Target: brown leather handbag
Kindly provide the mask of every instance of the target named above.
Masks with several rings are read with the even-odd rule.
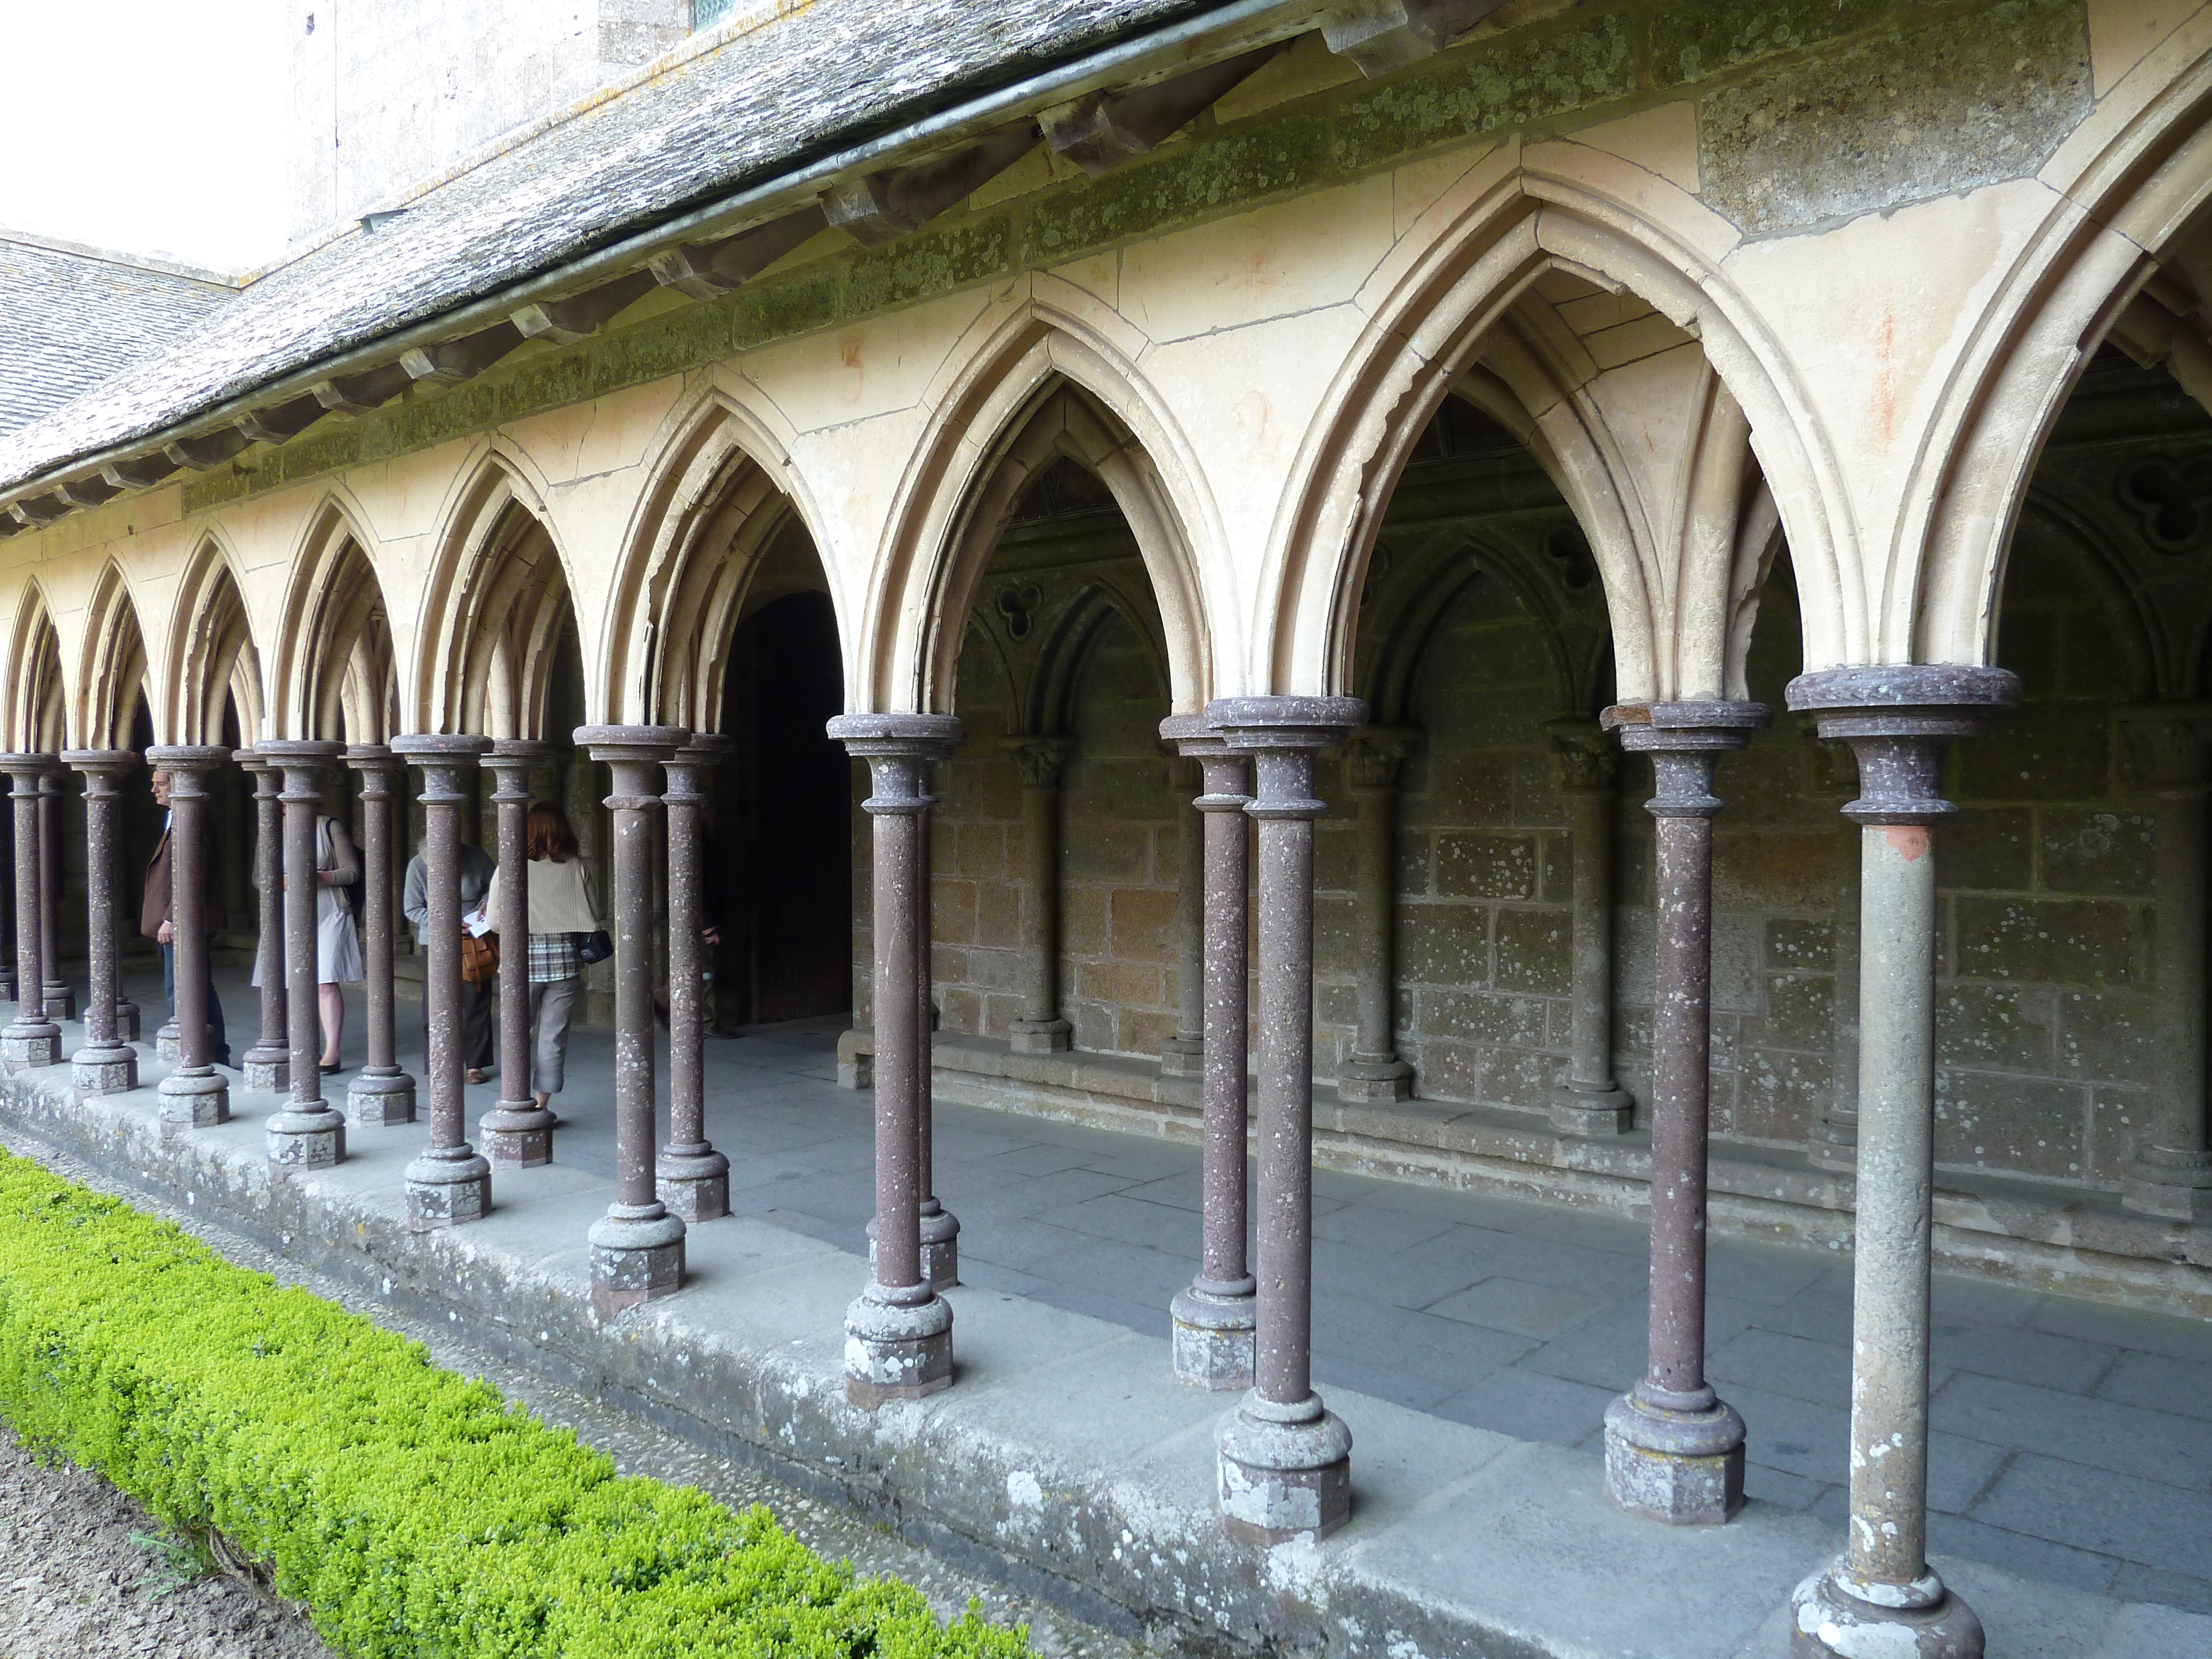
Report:
[[[465,981],[476,984],[489,984],[500,966],[501,956],[498,935],[494,933],[477,937],[464,933],[461,943],[461,977]]]

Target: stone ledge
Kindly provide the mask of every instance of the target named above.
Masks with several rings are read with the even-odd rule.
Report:
[[[1988,1173],[1938,1170],[1934,1249],[1939,1267],[2032,1289],[2087,1297],[2144,1310],[2212,1319],[2212,1229],[2127,1212],[2116,1194],[2057,1188]],[[1500,1106],[1424,1100],[1341,1104],[1332,1085],[1316,1082],[1314,1108],[1316,1164],[1346,1172],[1613,1211],[1639,1218],[1647,1213],[1650,1132],[1592,1139],[1558,1135],[1542,1114]],[[1162,1075],[1156,1062],[1073,1051],[1046,1055],[1014,1054],[999,1040],[939,1032],[933,1037],[934,1094],[951,1102],[1194,1141],[1200,1126],[1198,1080]],[[1818,1169],[1794,1152],[1717,1139],[1711,1160],[1710,1222],[1717,1234],[1850,1249],[1856,1184],[1850,1176]],[[872,1033],[848,1030],[838,1041],[841,1082],[863,1087]]]
[[[421,1126],[359,1132],[354,1157],[332,1170],[274,1176],[261,1152],[262,1121],[278,1097],[240,1094],[232,1123],[164,1138],[150,1087],[78,1103],[61,1066],[16,1073],[0,1088],[0,1131],[27,1152],[46,1142],[86,1159],[120,1184],[204,1212],[291,1258],[346,1277],[387,1304],[469,1325],[472,1338],[722,1455],[737,1456],[870,1513],[973,1567],[1023,1581],[1181,1651],[1583,1657],[1645,1649],[1659,1630],[1676,1659],[1770,1659],[1786,1642],[1788,1589],[1837,1549],[1830,1524],[1754,1500],[1727,1528],[1666,1528],[1632,1520],[1604,1502],[1597,1459],[1470,1428],[1338,1389],[1329,1398],[1355,1433],[1358,1507],[1351,1524],[1325,1544],[1257,1550],[1225,1539],[1212,1514],[1212,1430],[1224,1402],[1171,1382],[1165,1340],[997,1292],[955,1289],[960,1370],[951,1391],[868,1415],[846,1403],[841,1384],[842,1310],[866,1274],[860,1259],[762,1219],[727,1218],[691,1231],[692,1280],[680,1295],[601,1321],[590,1313],[584,1229],[611,1196],[607,1182],[567,1168],[501,1173],[493,1214],[466,1229],[420,1237],[405,1231],[401,1170],[423,1138]],[[2212,1650],[2212,1620],[2028,1581],[1948,1558],[1940,1570],[1984,1615],[1994,1649],[2016,1659],[2098,1654],[2179,1659]]]

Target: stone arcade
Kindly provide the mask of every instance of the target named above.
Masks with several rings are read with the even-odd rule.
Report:
[[[845,1395],[878,1415],[961,1390],[960,1261],[993,1227],[937,1194],[933,1099],[1140,1133],[1199,1148],[1203,1248],[1158,1325],[1164,1374],[1215,1392],[1218,1526],[1288,1564],[1358,1548],[1362,1425],[1314,1386],[1315,1166],[1649,1218],[1649,1366],[1602,1415],[1606,1492],[1650,1528],[1744,1528],[1747,1416],[1708,1376],[1708,1234],[1850,1249],[1853,1276],[1849,1510],[1782,1621],[1792,1655],[1979,1655],[1981,1620],[1926,1559],[1933,1270],[2212,1321],[2205,868],[2212,622],[2212,6],[2083,0],[1807,7],[1497,0],[1010,0],[988,7],[828,1],[734,13],[591,97],[440,165],[264,275],[230,286],[65,248],[0,243],[21,340],[0,343],[0,548],[15,1011],[0,1041],[17,1102],[64,1061],[82,1113],[152,1085],[173,1140],[221,1127],[239,1093],[289,1091],[265,1121],[270,1166],[307,1182],[423,1111],[398,1224],[493,1235],[504,1182],[562,1163],[564,1125],[531,1102],[519,947],[502,965],[498,1102],[471,1142],[460,1044],[459,845],[519,864],[527,800],[563,799],[602,874],[616,947],[590,1008],[616,1035],[612,1205],[588,1229],[591,1308],[607,1321],[683,1301],[688,1239],[732,1218],[732,1156],[708,1134],[709,1028],[840,1017],[842,1081],[874,1092],[871,1267],[846,1292]],[[313,863],[317,811],[349,814],[364,856],[368,1062],[337,1098],[316,1063]],[[146,1051],[117,948],[155,833],[140,759],[172,777],[178,1018]],[[206,963],[253,951],[264,971],[236,1073],[213,1049]],[[408,951],[391,898],[410,847],[428,868],[428,951]],[[399,1064],[415,981],[428,1011],[422,1076]],[[668,1001],[670,1123],[659,1132],[656,987]]]

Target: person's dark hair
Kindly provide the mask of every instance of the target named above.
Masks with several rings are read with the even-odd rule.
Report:
[[[579,842],[564,810],[556,802],[540,800],[532,804],[528,811],[526,830],[527,856],[531,860],[564,863],[579,854]]]

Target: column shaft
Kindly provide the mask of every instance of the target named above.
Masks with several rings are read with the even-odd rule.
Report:
[[[937,1016],[933,996],[933,811],[936,798],[929,793],[935,766],[950,762],[951,749],[945,746],[924,762],[920,784],[929,805],[917,816],[915,827],[920,876],[914,888],[917,909],[915,927],[916,1016],[916,1157],[921,1273],[933,1290],[941,1291],[957,1284],[957,1222],[936,1197],[933,1181],[933,1035]],[[1057,907],[1055,902],[1049,960],[1056,971],[1058,946]]]
[[[662,766],[690,737],[683,727],[604,725],[578,728],[574,742],[611,769],[613,790],[605,802],[613,815],[612,905],[616,987],[616,1200],[590,1232],[593,1304],[603,1315],[674,1293],[683,1285],[685,1223],[665,1207],[657,1193],[655,1040],[653,990],[654,926],[653,887],[655,842],[661,827]]]
[[[1764,704],[1719,700],[1626,706],[1607,711],[1606,722],[1620,730],[1623,747],[1651,754],[1656,786],[1649,809],[1656,821],[1656,928],[1649,1365],[1644,1377],[1606,1412],[1607,1492],[1624,1510],[1671,1524],[1721,1524],[1742,1504],[1745,1425],[1734,1408],[1719,1400],[1704,1376],[1709,1104],[1712,818],[1723,805],[1711,789],[1718,754],[1741,747],[1770,718]]]
[[[1352,1055],[1339,1070],[1339,1099],[1347,1103],[1405,1099],[1412,1095],[1413,1068],[1397,1056],[1395,1037],[1395,987],[1394,915],[1398,777],[1401,764],[1418,740],[1418,733],[1399,728],[1370,727],[1354,735],[1348,748],[1346,770],[1356,803],[1355,895],[1353,941],[1357,1030]]]
[[[118,1038],[116,1015],[119,981],[117,890],[117,847],[122,781],[138,763],[133,751],[76,750],[65,753],[62,759],[84,776],[88,975],[85,1014],[86,1042],[72,1058],[73,1085],[85,1096],[123,1092],[137,1087],[137,1052]]]
[[[1861,857],[1858,827],[1847,817],[1838,818],[1838,881],[1832,914],[1833,974],[1831,1030],[1831,1075],[1827,1103],[1820,1119],[1808,1131],[1808,1159],[1814,1166],[1841,1172],[1850,1172],[1856,1161],[1858,1109]],[[1817,744],[1822,771],[1816,776],[1815,793],[1832,798],[1839,811],[1857,793],[1850,752],[1844,744]]]
[[[1616,758],[1611,733],[1592,720],[1560,720],[1549,724],[1571,836],[1571,1052],[1566,1082],[1553,1091],[1549,1113],[1553,1128],[1562,1134],[1589,1136],[1626,1133],[1632,1125],[1633,1101],[1618,1085],[1613,1069],[1614,785]]]
[[[63,821],[63,776],[58,767],[40,775],[40,856],[45,908],[41,930],[45,1009],[50,1021],[74,1020],[76,1015],[75,993],[64,977],[60,964],[61,897],[65,884]]]
[[[1072,1042],[1070,1024],[1060,1016],[1059,977],[1060,933],[1060,795],[1062,771],[1074,743],[1066,737],[1023,735],[1005,739],[1019,770],[1023,788],[1023,900],[1021,917],[1022,1013],[1010,1026],[1009,1046],[1016,1053],[1047,1053],[1067,1050]]]
[[[392,886],[393,853],[392,811],[394,780],[404,775],[405,767],[381,745],[358,745],[345,751],[346,763],[361,775],[362,835],[361,854],[364,890],[362,929],[366,986],[366,1064],[349,1083],[345,1110],[349,1124],[385,1126],[413,1122],[416,1110],[415,1080],[397,1064]]]
[[[176,1066],[159,1085],[159,1115],[165,1133],[220,1123],[228,1118],[228,1084],[211,1062],[209,944],[211,929],[205,901],[207,859],[211,855],[209,785],[230,751],[218,747],[191,745],[149,748],[148,763],[167,775],[170,807],[169,854],[172,935],[171,957],[178,1055]]]
[[[1258,821],[1257,1243],[1254,1389],[1217,1431],[1219,1504],[1224,1526],[1232,1534],[1262,1544],[1326,1536],[1351,1516],[1350,1432],[1312,1390],[1310,1378],[1313,873],[1314,819],[1328,809],[1314,794],[1315,754],[1364,721],[1365,707],[1354,698],[1266,697],[1218,699],[1206,710],[1208,721],[1231,745],[1253,754],[1257,787],[1247,813]]]
[[[951,716],[927,714],[843,715],[829,722],[828,734],[871,765],[872,792],[864,805],[872,825],[876,1171],[871,1282],[848,1310],[846,1389],[849,1400],[868,1410],[892,1399],[921,1397],[948,1387],[951,1380],[951,1311],[929,1280],[924,1256],[922,1139],[927,1079],[926,945],[930,927],[925,819],[933,802],[925,788],[930,767],[960,740],[961,726]]]
[[[1835,1565],[1802,1582],[1792,1594],[1792,1659],[1842,1659],[1877,1650],[1905,1659],[1980,1659],[1984,1638],[1978,1619],[1925,1563],[1937,873],[1933,826],[1957,810],[1941,798],[1942,768],[1950,743],[2018,698],[2018,679],[2001,669],[1905,665],[1826,671],[1799,677],[1788,689],[1791,708],[1817,714],[1822,738],[1849,741],[1858,761],[1860,794],[1844,811],[1861,827],[1860,1049],[1853,1278],[1850,1512],[1846,1553]]]
[[[17,1016],[0,1037],[0,1056],[10,1071],[59,1063],[59,1029],[46,1014],[44,994],[42,930],[45,914],[40,864],[40,775],[52,760],[42,755],[21,754],[4,757],[12,781],[17,991]]]
[[[289,1097],[286,1109],[272,1115],[267,1125],[268,1157],[279,1166],[310,1168],[332,1165],[345,1157],[345,1120],[322,1097],[322,1042],[318,993],[320,878],[318,869],[318,821],[323,804],[319,776],[343,750],[336,742],[264,740],[257,751],[264,761],[280,766],[283,774],[282,880]]]
[[[727,756],[732,745],[729,738],[696,734],[665,763],[671,1081],[670,1139],[660,1153],[657,1172],[657,1193],[670,1212],[692,1224],[728,1214],[729,1159],[710,1146],[705,1125],[705,1011],[703,993],[706,848],[702,812],[708,799],[705,786],[707,769]]]
[[[258,897],[256,975],[258,981],[259,1033],[255,1043],[240,1057],[245,1088],[252,1092],[278,1092],[290,1088],[285,956],[282,779],[281,769],[252,750],[240,750],[234,757],[253,780],[256,815],[253,881]]]
[[[460,953],[459,848],[462,812],[472,799],[476,764],[491,741],[474,735],[415,734],[393,738],[391,750],[422,771],[425,877],[424,975],[427,1035],[423,1080],[429,1100],[429,1144],[405,1170],[410,1226],[419,1232],[482,1219],[491,1203],[490,1165],[465,1139],[464,1071],[459,1044]]]
[[[489,919],[500,942],[498,1063],[500,1090],[498,1103],[480,1121],[481,1150],[491,1165],[519,1168],[538,1167],[550,1164],[555,1114],[537,1105],[532,1085],[528,931],[530,878],[526,840],[530,772],[552,757],[550,746],[532,742],[501,738],[483,763],[495,773],[495,862],[500,873],[497,911]]]
[[[1194,799],[1205,790],[1198,762],[1179,755],[1170,764],[1171,787],[1188,803],[1177,818],[1177,901],[1176,916],[1177,1024],[1176,1032],[1163,1042],[1161,1070],[1167,1076],[1199,1077],[1203,1075],[1205,1014],[1205,943],[1206,879],[1205,815]]]

